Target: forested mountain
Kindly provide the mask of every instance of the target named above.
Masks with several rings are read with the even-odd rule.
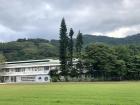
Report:
[[[84,44],[85,45],[87,45],[91,43],[101,43],[115,45],[119,45],[134,44],[140,44],[140,34],[135,34],[137,35],[133,35],[123,38],[116,38],[104,36],[100,36],[90,35],[85,35],[83,36]]]
[[[17,41],[13,41],[4,43],[0,43],[0,54],[4,55],[8,62],[9,61],[19,60],[36,59],[42,59],[50,57],[58,57],[59,47],[59,41],[57,40],[49,40],[37,38],[38,39],[18,39]],[[84,46],[86,46],[93,43],[99,43],[113,45],[120,45],[133,44],[140,45],[140,34],[136,34],[136,35],[129,36],[125,38],[115,38],[104,36],[85,35],[83,35]]]
[[[4,55],[6,57],[7,61],[21,60],[34,59],[42,59],[50,57],[58,57],[58,44],[56,44],[56,42],[59,43],[58,42],[54,40],[50,41],[43,39],[19,39],[16,41],[14,41],[6,43],[0,43],[0,53]]]

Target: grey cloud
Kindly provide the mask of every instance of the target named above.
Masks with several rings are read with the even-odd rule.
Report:
[[[139,28],[140,22],[140,14],[139,16],[140,11],[139,4],[140,6],[140,1],[138,0],[83,0],[11,0],[0,0],[0,27],[0,37],[0,41],[4,41],[15,40],[18,38],[28,37],[31,38],[36,38],[38,37],[50,39],[54,38],[54,39],[59,37],[59,27],[62,17],[65,17],[68,28],[73,27],[76,32],[80,30],[84,33],[92,34],[95,33],[107,34],[110,33],[116,33],[115,35],[110,34],[109,36],[118,37],[117,34],[123,34],[118,36],[127,36],[120,32],[124,32],[123,29],[127,28],[125,34],[129,35],[130,34],[134,34],[138,32],[139,32],[140,26]],[[133,30],[131,31],[132,26]],[[2,27],[4,28],[6,29],[2,29]]]

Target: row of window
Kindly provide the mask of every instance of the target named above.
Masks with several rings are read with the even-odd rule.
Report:
[[[21,81],[35,81],[35,76],[24,76],[26,77],[21,77]]]
[[[37,81],[35,80],[42,81],[48,81],[49,79],[49,77],[45,76],[47,77],[44,77],[40,76],[36,78],[35,76],[22,76],[21,79],[21,81]],[[7,76],[3,78],[5,79],[3,80],[7,81],[11,80],[11,82],[16,82],[17,78],[16,76],[9,77]]]
[[[33,67],[23,68],[19,68],[9,69],[11,70],[7,69],[7,68],[2,70],[2,72],[10,72],[8,71],[15,72],[19,72],[32,71],[36,71],[49,70],[49,66],[44,66],[46,67]]]
[[[23,76],[25,77],[21,77],[21,81],[35,81],[35,76]],[[48,81],[49,78],[47,77],[38,77],[38,80],[41,80]]]

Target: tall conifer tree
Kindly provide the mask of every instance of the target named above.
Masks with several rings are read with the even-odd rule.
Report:
[[[77,58],[81,58],[81,51],[82,51],[83,39],[82,34],[79,30],[76,40],[76,47],[75,45],[76,48]]]
[[[76,49],[77,57],[78,59],[77,68],[79,71],[81,79],[82,79],[82,75],[83,71],[82,73],[82,67],[81,54],[83,42],[83,39],[82,34],[79,30],[76,40],[76,47],[75,45]]]
[[[59,54],[60,64],[61,64],[60,68],[62,72],[61,75],[65,77],[66,80],[67,72],[67,49],[68,41],[67,32],[67,28],[65,23],[65,19],[63,18],[61,22],[60,31],[60,47],[59,52],[60,50]]]
[[[69,37],[68,50],[69,63],[70,69],[72,69],[73,63],[73,36],[74,32],[72,28],[71,28],[69,33]]]

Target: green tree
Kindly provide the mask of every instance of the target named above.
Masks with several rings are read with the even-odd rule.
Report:
[[[79,70],[80,79],[82,79],[83,67],[82,61],[81,58],[81,54],[82,50],[83,40],[82,34],[79,30],[76,40],[76,46],[75,44],[76,49],[76,52],[78,60],[77,66],[78,72]]]
[[[83,41],[82,33],[79,31],[76,39],[76,43],[75,47],[76,47],[77,58],[81,58],[81,53],[82,49]]]
[[[116,68],[116,74],[120,76],[120,79],[126,79],[130,78],[131,76],[130,77],[128,76],[132,74],[129,72],[132,71],[132,67],[133,68],[131,64],[132,64],[131,61],[132,63],[132,58],[131,51],[129,47],[130,46],[123,45],[119,45],[121,46],[114,46],[115,52],[116,52],[117,60],[119,60],[115,63],[116,65],[115,70]]]
[[[93,44],[91,45],[87,47],[86,46],[84,59],[84,61],[85,59],[88,64],[86,65],[90,66],[86,68],[90,69],[88,71],[92,72],[96,78],[105,79],[109,78],[111,76],[111,72],[113,71],[115,66],[114,63],[117,59],[116,59],[117,57],[115,55],[114,50],[109,47],[105,45],[99,44],[101,45],[95,44]],[[93,72],[94,70],[94,74]]]
[[[1,53],[0,54],[0,69],[1,69],[4,67],[4,63],[6,60],[5,56]]]
[[[118,80],[120,80],[124,79],[124,77],[126,74],[127,73],[126,68],[125,61],[123,60],[116,60],[114,64],[115,64],[114,70],[112,70],[114,74],[118,77]]]
[[[62,72],[61,75],[64,76],[64,77],[66,81],[68,73],[67,70],[67,47],[68,41],[67,32],[67,28],[65,23],[65,19],[63,18],[61,22],[60,31],[60,45],[59,49],[60,47],[59,51],[61,51],[59,53],[60,65],[61,63],[60,68]]]
[[[130,63],[129,61],[128,68],[128,72],[129,76],[128,74],[128,79],[139,80],[140,78],[140,55],[136,55],[131,57],[132,59]]]
[[[72,70],[73,62],[73,36],[74,32],[72,28],[71,27],[69,34],[68,48],[68,53],[69,63],[68,66],[69,64],[69,69]]]
[[[5,56],[2,54],[0,54],[0,64],[3,64],[6,60]]]

